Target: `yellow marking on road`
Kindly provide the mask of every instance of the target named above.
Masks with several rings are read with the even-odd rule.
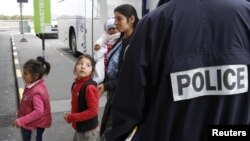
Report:
[[[17,59],[14,60],[15,64],[19,64],[19,60]]]
[[[14,54],[12,55],[17,56],[17,52],[16,51],[12,53]]]
[[[21,101],[23,94],[24,89],[23,88],[19,88],[19,100]]]
[[[22,77],[22,74],[20,69],[17,69],[16,72],[16,77],[18,78]]]

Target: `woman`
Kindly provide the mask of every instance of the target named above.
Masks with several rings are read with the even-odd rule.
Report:
[[[137,13],[135,9],[132,5],[126,4],[119,6],[115,8],[114,12],[115,18],[115,24],[119,32],[121,32],[121,35],[117,42],[114,45],[112,49],[109,53],[108,55],[107,70],[107,75],[104,82],[98,86],[99,94],[99,96],[103,95],[104,92],[107,91],[107,102],[105,107],[104,114],[102,119],[100,132],[101,138],[101,139],[108,135],[108,133],[111,129],[112,125],[111,110],[111,100],[115,91],[120,70],[122,66],[123,60],[125,56],[126,51],[129,46],[129,43],[132,37],[135,28],[139,20]]]

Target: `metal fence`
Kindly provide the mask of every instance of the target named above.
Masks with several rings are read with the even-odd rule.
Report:
[[[21,25],[22,25],[20,20],[0,20],[0,30],[19,30],[21,32],[22,30]],[[33,21],[29,21],[25,20],[23,21],[24,29],[23,27],[24,32],[31,32],[31,28],[32,30],[34,26],[34,22]]]

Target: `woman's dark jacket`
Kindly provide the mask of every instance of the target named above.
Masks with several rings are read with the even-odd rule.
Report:
[[[110,118],[111,105],[111,101],[114,93],[115,91],[119,76],[119,73],[123,63],[123,59],[125,54],[126,47],[127,48],[129,47],[129,43],[133,34],[130,34],[132,35],[126,38],[122,39],[123,36],[122,34],[120,38],[113,46],[114,47],[122,40],[122,48],[119,57],[119,67],[118,72],[117,79],[114,79],[110,80],[107,76],[105,79],[104,84],[103,82],[105,91],[107,91],[107,104],[106,102],[104,113],[102,119],[100,131],[100,135],[102,135],[107,125],[108,119],[109,118]],[[109,57],[107,64],[110,62],[110,58]]]

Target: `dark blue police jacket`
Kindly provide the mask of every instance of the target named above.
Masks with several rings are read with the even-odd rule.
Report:
[[[112,103],[113,117],[112,141],[123,141],[136,125],[139,127],[136,135],[140,141],[207,141],[209,125],[219,125],[224,124],[228,125],[239,124],[249,125],[250,119],[249,67],[250,61],[250,3],[245,0],[171,0],[144,16],[137,26],[135,33],[129,48],[126,53],[124,63],[122,68],[116,93]]]

